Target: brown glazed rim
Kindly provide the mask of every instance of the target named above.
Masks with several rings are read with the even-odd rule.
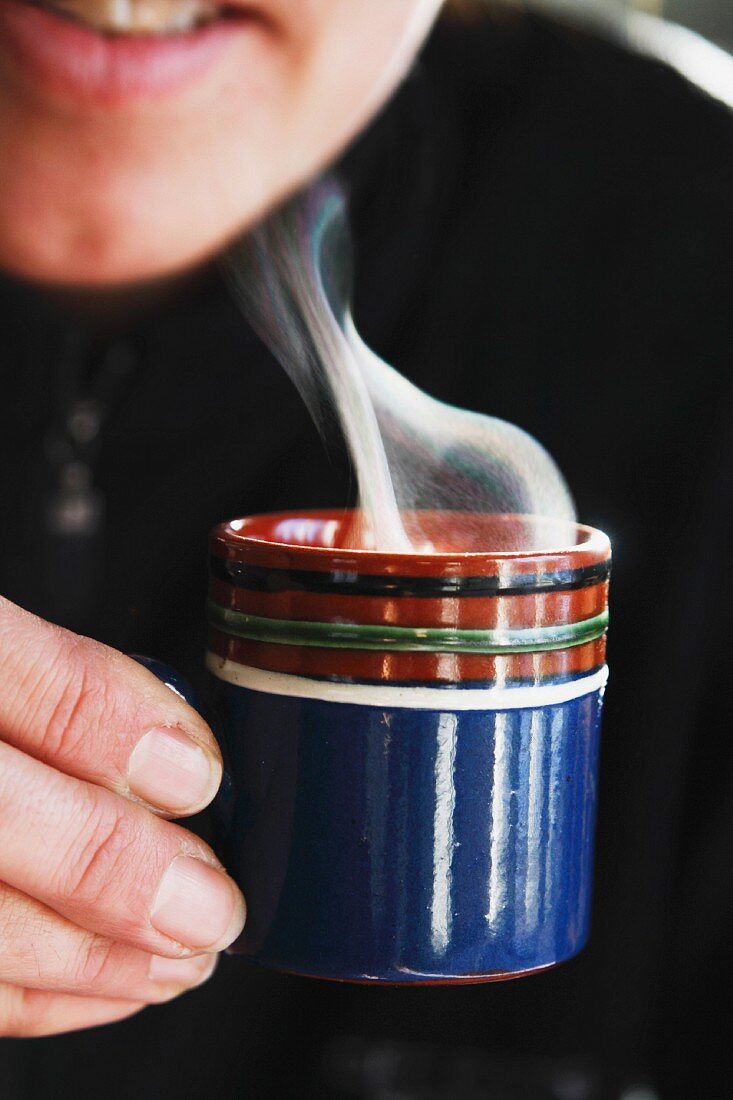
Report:
[[[587,525],[567,523],[575,532],[577,542],[539,550],[479,551],[423,553],[406,553],[291,543],[273,539],[273,531],[282,523],[299,519],[335,523],[346,530],[354,513],[351,509],[328,509],[266,513],[223,522],[211,531],[211,551],[217,556],[228,560],[288,569],[296,568],[317,571],[341,570],[366,574],[407,574],[414,576],[496,575],[503,573],[509,564],[513,573],[523,573],[539,567],[545,572],[557,569],[574,570],[607,561],[611,554],[610,541],[604,533]],[[561,525],[565,522],[550,517],[494,514],[486,517],[487,523],[533,521]],[[444,516],[456,521],[463,513],[426,513],[424,517],[437,521]]]

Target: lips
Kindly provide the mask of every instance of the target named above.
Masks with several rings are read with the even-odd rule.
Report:
[[[0,65],[6,61],[30,87],[33,94],[48,93],[77,101],[123,106],[131,101],[168,95],[188,84],[194,83],[238,45],[256,47],[273,28],[257,10],[242,5],[222,6],[206,0],[58,0],[42,4],[32,0],[0,0]]]

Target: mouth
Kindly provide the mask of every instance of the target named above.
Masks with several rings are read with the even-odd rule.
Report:
[[[215,3],[211,0],[25,0],[30,4],[106,36],[125,36],[144,37],[186,34],[221,20],[234,20],[242,18],[244,10],[233,5]]]
[[[262,63],[262,49],[277,36],[277,29],[266,14],[244,0],[23,0],[0,0],[0,76],[6,59],[14,72],[19,72],[34,96],[49,94],[86,102],[122,106],[133,100],[163,95],[200,80],[205,72],[227,58],[241,68]],[[233,59],[231,49],[239,51]]]

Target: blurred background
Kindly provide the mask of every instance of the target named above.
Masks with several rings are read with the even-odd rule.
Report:
[[[593,14],[606,18],[611,14],[623,15],[625,9],[632,9],[658,16],[685,26],[697,32],[729,50],[733,50],[733,3],[729,0],[531,0],[533,6],[579,14]]]
[[[637,5],[648,9],[669,19],[688,26],[729,49],[733,49],[733,4],[728,0],[645,0],[637,0]]]
[[[724,46],[729,49],[733,49],[733,4],[728,0],[633,0],[632,6],[652,13],[687,26]]]

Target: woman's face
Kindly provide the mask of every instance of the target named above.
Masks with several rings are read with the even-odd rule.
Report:
[[[0,267],[27,278],[49,283],[102,286],[172,274],[200,262],[334,157],[380,107],[408,67],[441,4],[438,0],[237,0],[221,5],[209,0],[0,0]]]

